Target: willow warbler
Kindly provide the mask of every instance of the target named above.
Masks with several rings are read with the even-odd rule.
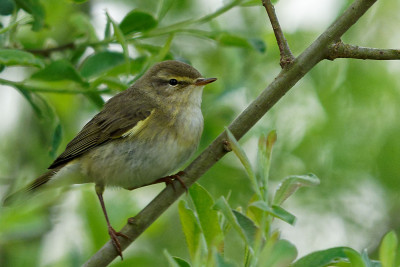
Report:
[[[180,167],[197,149],[203,128],[203,118],[201,110],[202,90],[205,85],[214,82],[216,78],[205,79],[196,69],[187,64],[177,61],[164,61],[153,66],[134,84],[126,90],[116,95],[106,102],[102,110],[88,122],[73,140],[69,142],[65,150],[50,166],[48,171],[36,179],[26,188],[8,197],[5,202],[24,192],[33,191],[41,187],[54,186],[69,184],[94,183],[97,194],[105,216],[110,237],[121,258],[122,252],[117,236],[125,236],[113,229],[109,222],[102,195],[106,186],[116,186],[130,190],[159,182],[167,181],[164,177]]]

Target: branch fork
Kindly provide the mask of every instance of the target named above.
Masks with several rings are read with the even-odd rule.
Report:
[[[341,37],[377,0],[355,0],[333,24],[324,32],[306,49],[296,58],[292,54],[277,20],[271,1],[267,0],[261,0],[267,11],[274,29],[281,55],[281,62],[282,70],[268,87],[227,127],[233,135],[238,140],[253,127],[258,120],[262,118],[269,109],[278,101],[309,71],[322,60],[349,57],[367,59],[399,59],[400,50],[384,50],[346,45],[339,41]],[[176,186],[176,190],[168,186],[140,212],[135,217],[131,217],[120,232],[128,236],[133,240],[120,239],[122,249],[124,249],[139,236],[171,205],[186,191],[182,186]],[[228,152],[226,141],[227,137],[225,130],[184,170],[185,175],[180,177],[189,188],[194,183],[221,158]],[[83,266],[106,266],[118,256],[110,240],[94,255]]]

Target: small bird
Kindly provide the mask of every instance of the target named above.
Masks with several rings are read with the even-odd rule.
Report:
[[[68,143],[65,150],[50,166],[48,171],[36,179],[25,188],[7,197],[3,203],[7,204],[20,195],[31,192],[43,187],[73,184],[93,183],[106,220],[110,237],[118,253],[122,257],[122,250],[117,236],[128,237],[114,230],[109,221],[103,198],[104,189],[108,186],[121,187],[128,190],[132,190],[144,186],[164,182],[168,183],[175,177],[184,185],[178,175],[167,176],[185,163],[197,149],[203,129],[203,118],[201,110],[202,95],[203,87],[208,84],[214,82],[216,78],[203,78],[199,71],[187,64],[178,61],[171,60],[158,63],[152,67],[128,89],[116,95],[106,102],[102,110],[88,122],[72,141]]]

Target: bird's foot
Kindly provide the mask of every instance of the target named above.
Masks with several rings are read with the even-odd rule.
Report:
[[[126,235],[122,233],[116,231],[110,226],[108,226],[108,232],[112,242],[117,251],[118,255],[122,258],[120,259],[123,260],[122,250],[120,242],[118,239],[118,236],[126,238],[130,240],[130,238]]]
[[[159,179],[154,183],[159,183],[164,182],[166,185],[167,187],[170,183],[172,185],[174,190],[175,190],[175,188],[173,182],[174,180],[178,180],[179,182],[185,190],[187,193],[188,189],[187,187],[181,178],[180,176],[184,175],[186,173],[182,171],[179,171],[179,172],[173,175],[167,176]]]

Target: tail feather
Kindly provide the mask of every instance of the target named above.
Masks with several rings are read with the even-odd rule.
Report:
[[[56,168],[54,169],[48,170],[47,172],[35,179],[35,180],[25,187],[7,196],[3,201],[3,206],[7,206],[11,204],[16,200],[28,195],[34,191],[35,191],[40,187],[48,182],[59,169],[60,168]]]

